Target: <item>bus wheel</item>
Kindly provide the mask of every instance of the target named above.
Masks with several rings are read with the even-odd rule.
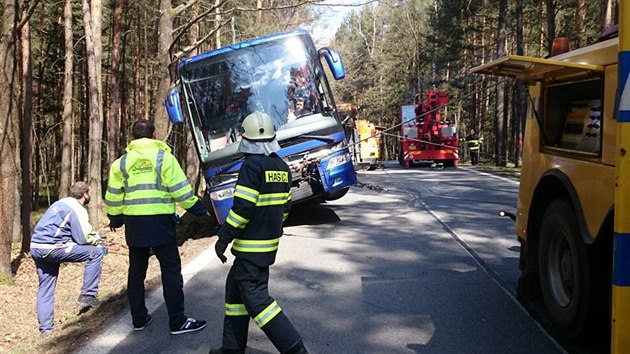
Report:
[[[323,199],[327,201],[331,201],[339,199],[346,195],[349,190],[349,187],[345,187],[347,188],[342,188],[342,189],[327,193],[324,195]]]
[[[549,206],[544,214],[541,226],[539,256],[540,285],[545,307],[544,317],[559,333],[568,339],[575,339],[585,327],[590,294],[588,273],[589,265],[585,246],[580,236],[577,226],[577,220],[572,209],[565,200],[555,200]]]

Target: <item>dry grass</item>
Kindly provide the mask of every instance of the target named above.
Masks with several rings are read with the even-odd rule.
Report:
[[[39,334],[35,307],[38,280],[34,263],[28,254],[19,254],[19,248],[13,252],[12,259],[14,265],[14,285],[0,285],[0,301],[2,308],[0,315],[0,353],[68,353],[105,326],[123,311],[128,311],[125,292],[128,262],[123,230],[119,229],[115,234],[106,230],[107,244],[121,247],[117,252],[110,252],[104,259],[99,294],[101,306],[94,310],[90,310],[84,313],[79,313],[75,302],[79,294],[83,277],[84,263],[64,263],[60,270],[55,299],[55,333],[44,336]],[[214,238],[206,237],[187,240],[180,248],[180,253],[184,264],[195,257],[204,249],[214,242]],[[160,286],[159,267],[156,258],[152,256],[147,277],[147,290]]]

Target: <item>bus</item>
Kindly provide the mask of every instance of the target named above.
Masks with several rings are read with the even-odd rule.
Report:
[[[171,123],[178,124],[187,123],[195,144],[213,211],[218,223],[223,224],[232,205],[234,189],[243,157],[237,150],[241,139],[241,123],[248,114],[256,111],[266,113],[273,119],[281,149],[278,153],[291,167],[293,180],[291,191],[293,201],[298,202],[311,198],[330,200],[341,198],[357,180],[348,147],[347,138],[336,110],[333,94],[322,61],[326,62],[331,75],[336,80],[344,78],[345,72],[340,54],[331,48],[316,49],[308,30],[296,30],[248,40],[184,59],[177,66],[178,84],[169,90],[165,102]]]
[[[471,70],[476,73],[521,79],[530,84],[521,175],[515,221],[515,231],[520,244],[520,276],[517,289],[518,295],[527,300],[541,316],[545,325],[567,340],[585,342],[603,338],[605,345],[610,344],[612,353],[627,353],[630,348],[630,219],[627,212],[630,207],[630,172],[626,153],[630,139],[630,36],[630,28],[624,27],[630,24],[630,5],[628,0],[619,0],[620,23],[618,32],[605,35],[597,43],[574,50],[568,50],[565,39],[555,39],[551,57],[547,59],[509,55]]]

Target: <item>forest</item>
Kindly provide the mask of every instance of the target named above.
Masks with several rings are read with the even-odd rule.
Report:
[[[65,196],[72,181],[88,181],[94,199],[88,207],[92,225],[108,223],[102,207],[102,197],[110,164],[124,152],[131,124],[138,118],[154,120],[158,138],[167,141],[198,191],[204,186],[193,142],[185,126],[171,126],[163,102],[168,89],[175,84],[177,63],[183,58],[267,34],[305,28],[317,39],[324,14],[351,8],[328,45],[341,53],[346,69],[346,78],[333,84],[336,101],[358,104],[361,116],[385,128],[396,124],[401,104],[413,104],[414,98],[433,86],[450,94],[448,110],[457,117],[461,134],[475,128],[485,138],[481,157],[501,167],[509,163],[519,167],[528,88],[521,82],[469,74],[471,68],[508,54],[547,57],[554,37],[567,37],[572,49],[594,43],[615,24],[618,10],[615,0],[387,0],[325,1],[303,0],[143,0],[128,2],[121,0],[67,0],[54,2],[43,0],[4,0],[0,18],[0,75],[0,151],[0,229],[0,283],[12,283],[11,251],[28,252],[33,224],[32,213]],[[395,159],[395,141],[386,139],[385,159]]]

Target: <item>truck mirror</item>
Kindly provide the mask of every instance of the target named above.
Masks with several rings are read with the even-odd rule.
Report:
[[[183,124],[184,120],[183,115],[180,99],[180,92],[179,87],[172,87],[168,92],[165,100],[165,104],[168,115],[172,124]]]
[[[326,60],[335,80],[339,80],[345,78],[345,70],[340,54],[334,50],[326,47],[319,49],[318,53],[320,57],[323,56]]]

